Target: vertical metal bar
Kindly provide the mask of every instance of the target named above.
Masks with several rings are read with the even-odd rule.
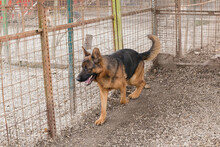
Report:
[[[73,28],[68,28],[68,40],[69,56],[69,90],[70,104],[70,108],[71,116],[73,116],[73,115],[76,111],[75,94],[75,82],[74,78],[75,80],[74,67],[74,54],[73,49],[74,51],[73,34]],[[67,0],[68,10],[68,23],[72,23],[73,21],[73,1],[71,0]]]
[[[1,73],[0,74],[1,80],[1,84],[2,90],[1,88],[2,92],[2,100],[4,115],[5,125],[7,136],[8,146],[10,144],[9,135],[8,129],[8,125],[6,115],[5,103],[4,94],[4,90],[3,86],[4,88],[3,77],[3,69],[2,71],[3,67],[2,62],[2,56],[0,52],[0,69]],[[2,48],[2,42],[0,42],[0,48]]]
[[[184,49],[184,53],[187,53],[187,49],[188,39],[188,33],[189,21],[189,17],[187,14],[186,19],[187,17],[186,27],[185,36]],[[187,5],[189,5],[189,0],[187,0]],[[186,8],[187,10],[187,7]]]
[[[176,39],[177,37],[176,44],[176,53],[177,57],[182,57],[183,55],[182,47],[181,42],[181,37],[182,39],[181,32],[181,17],[180,12],[181,8],[181,4],[180,0],[176,0],[175,2],[175,6],[176,12],[175,10],[176,16]]]
[[[7,5],[7,0],[2,0],[2,10],[3,24],[3,35],[8,35],[8,21],[7,10],[5,6]],[[6,56],[6,62],[10,63],[11,61],[10,49],[8,43],[9,42],[5,42],[5,46],[3,47],[5,47],[4,51]]]
[[[193,18],[193,23],[194,21],[193,26],[193,49],[195,49],[195,45],[196,39],[195,41],[196,37],[196,15],[194,15]],[[193,11],[197,10],[196,9],[196,6],[193,6]],[[196,0],[193,0],[193,4],[197,3],[196,2]]]
[[[152,0],[151,4],[152,10],[152,31],[153,35],[157,35],[156,36],[158,35],[158,31],[156,30],[158,30],[158,26],[156,13],[157,5],[157,0]]]
[[[50,63],[49,47],[48,36],[47,25],[46,16],[46,12],[42,2],[45,0],[38,0],[38,14],[39,24],[39,28],[42,29],[41,36],[41,41],[42,55],[43,65],[44,83],[46,99],[47,114],[49,133],[50,137],[54,139],[56,136],[56,124],[55,120],[54,103],[53,99],[52,82],[51,72]]]
[[[201,50],[203,47],[203,15],[201,15]],[[203,6],[204,5],[200,5],[200,10],[202,14]],[[204,2],[202,1],[204,0],[200,0],[200,3]]]
[[[82,44],[84,44],[84,31],[85,27],[84,29],[85,25],[84,23],[85,17],[85,4],[82,2],[85,0],[80,0],[80,4],[81,16],[81,21],[83,24],[81,27],[82,32],[81,30],[82,36]]]
[[[118,41],[118,37],[117,33],[118,35],[117,25],[117,21],[116,8],[116,4],[115,0],[112,0],[112,8],[113,22],[112,21],[113,25],[113,33],[114,43],[114,47],[115,51],[119,49]]]
[[[117,22],[117,26],[118,32],[117,30],[118,36],[118,41],[119,49],[122,49],[123,47],[123,38],[122,27],[121,12],[121,7],[120,0],[116,0],[116,8]]]
[[[113,30],[114,40],[115,50],[118,50],[123,48],[123,42],[122,27],[121,13],[121,9],[120,0],[112,0],[112,7],[113,23]]]
[[[216,16],[215,17],[215,47],[217,43],[217,31],[218,33],[217,27],[219,27],[218,22],[219,24],[218,18],[220,17]],[[220,7],[217,7],[217,1],[215,1],[215,11],[219,11],[216,9]]]

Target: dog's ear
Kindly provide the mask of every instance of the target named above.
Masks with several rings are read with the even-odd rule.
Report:
[[[82,46],[83,51],[85,56],[87,56],[92,55],[90,53],[86,51],[86,49]]]
[[[92,58],[95,63],[98,63],[101,59],[102,58],[99,48],[94,48],[92,54]]]

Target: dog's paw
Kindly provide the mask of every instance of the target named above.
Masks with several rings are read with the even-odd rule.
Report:
[[[120,103],[123,104],[129,103],[129,100],[127,99],[123,100],[120,100]]]
[[[96,123],[94,124],[98,125],[102,125],[105,121],[105,119],[101,118],[100,118],[94,122]]]
[[[133,93],[128,96],[128,97],[132,99],[136,99],[140,96],[134,93]]]

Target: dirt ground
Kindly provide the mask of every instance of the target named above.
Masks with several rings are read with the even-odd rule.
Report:
[[[135,100],[131,100],[127,105],[119,105],[119,94],[117,91],[109,97],[108,101],[107,120],[102,126],[97,126],[93,123],[99,118],[100,109],[99,107],[83,117],[85,118],[77,125],[64,131],[62,136],[58,137],[54,143],[42,142],[37,145],[42,146],[64,147],[77,146],[75,147],[84,146],[136,146],[161,146],[165,147],[176,146],[220,146],[220,68],[214,69],[199,66],[187,66],[183,67],[177,67],[173,70],[162,68],[158,68],[152,72],[148,72],[146,79],[151,87],[151,89],[144,89],[139,98]],[[132,92],[134,88],[128,87],[128,93]]]

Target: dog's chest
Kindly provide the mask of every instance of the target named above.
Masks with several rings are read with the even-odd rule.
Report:
[[[125,77],[124,78],[122,77],[116,77],[118,76],[113,77],[109,76],[104,76],[106,77],[103,77],[97,80],[97,81],[99,85],[100,86],[105,89],[110,89],[108,90],[115,89],[119,89],[122,85],[122,84],[126,82]]]

